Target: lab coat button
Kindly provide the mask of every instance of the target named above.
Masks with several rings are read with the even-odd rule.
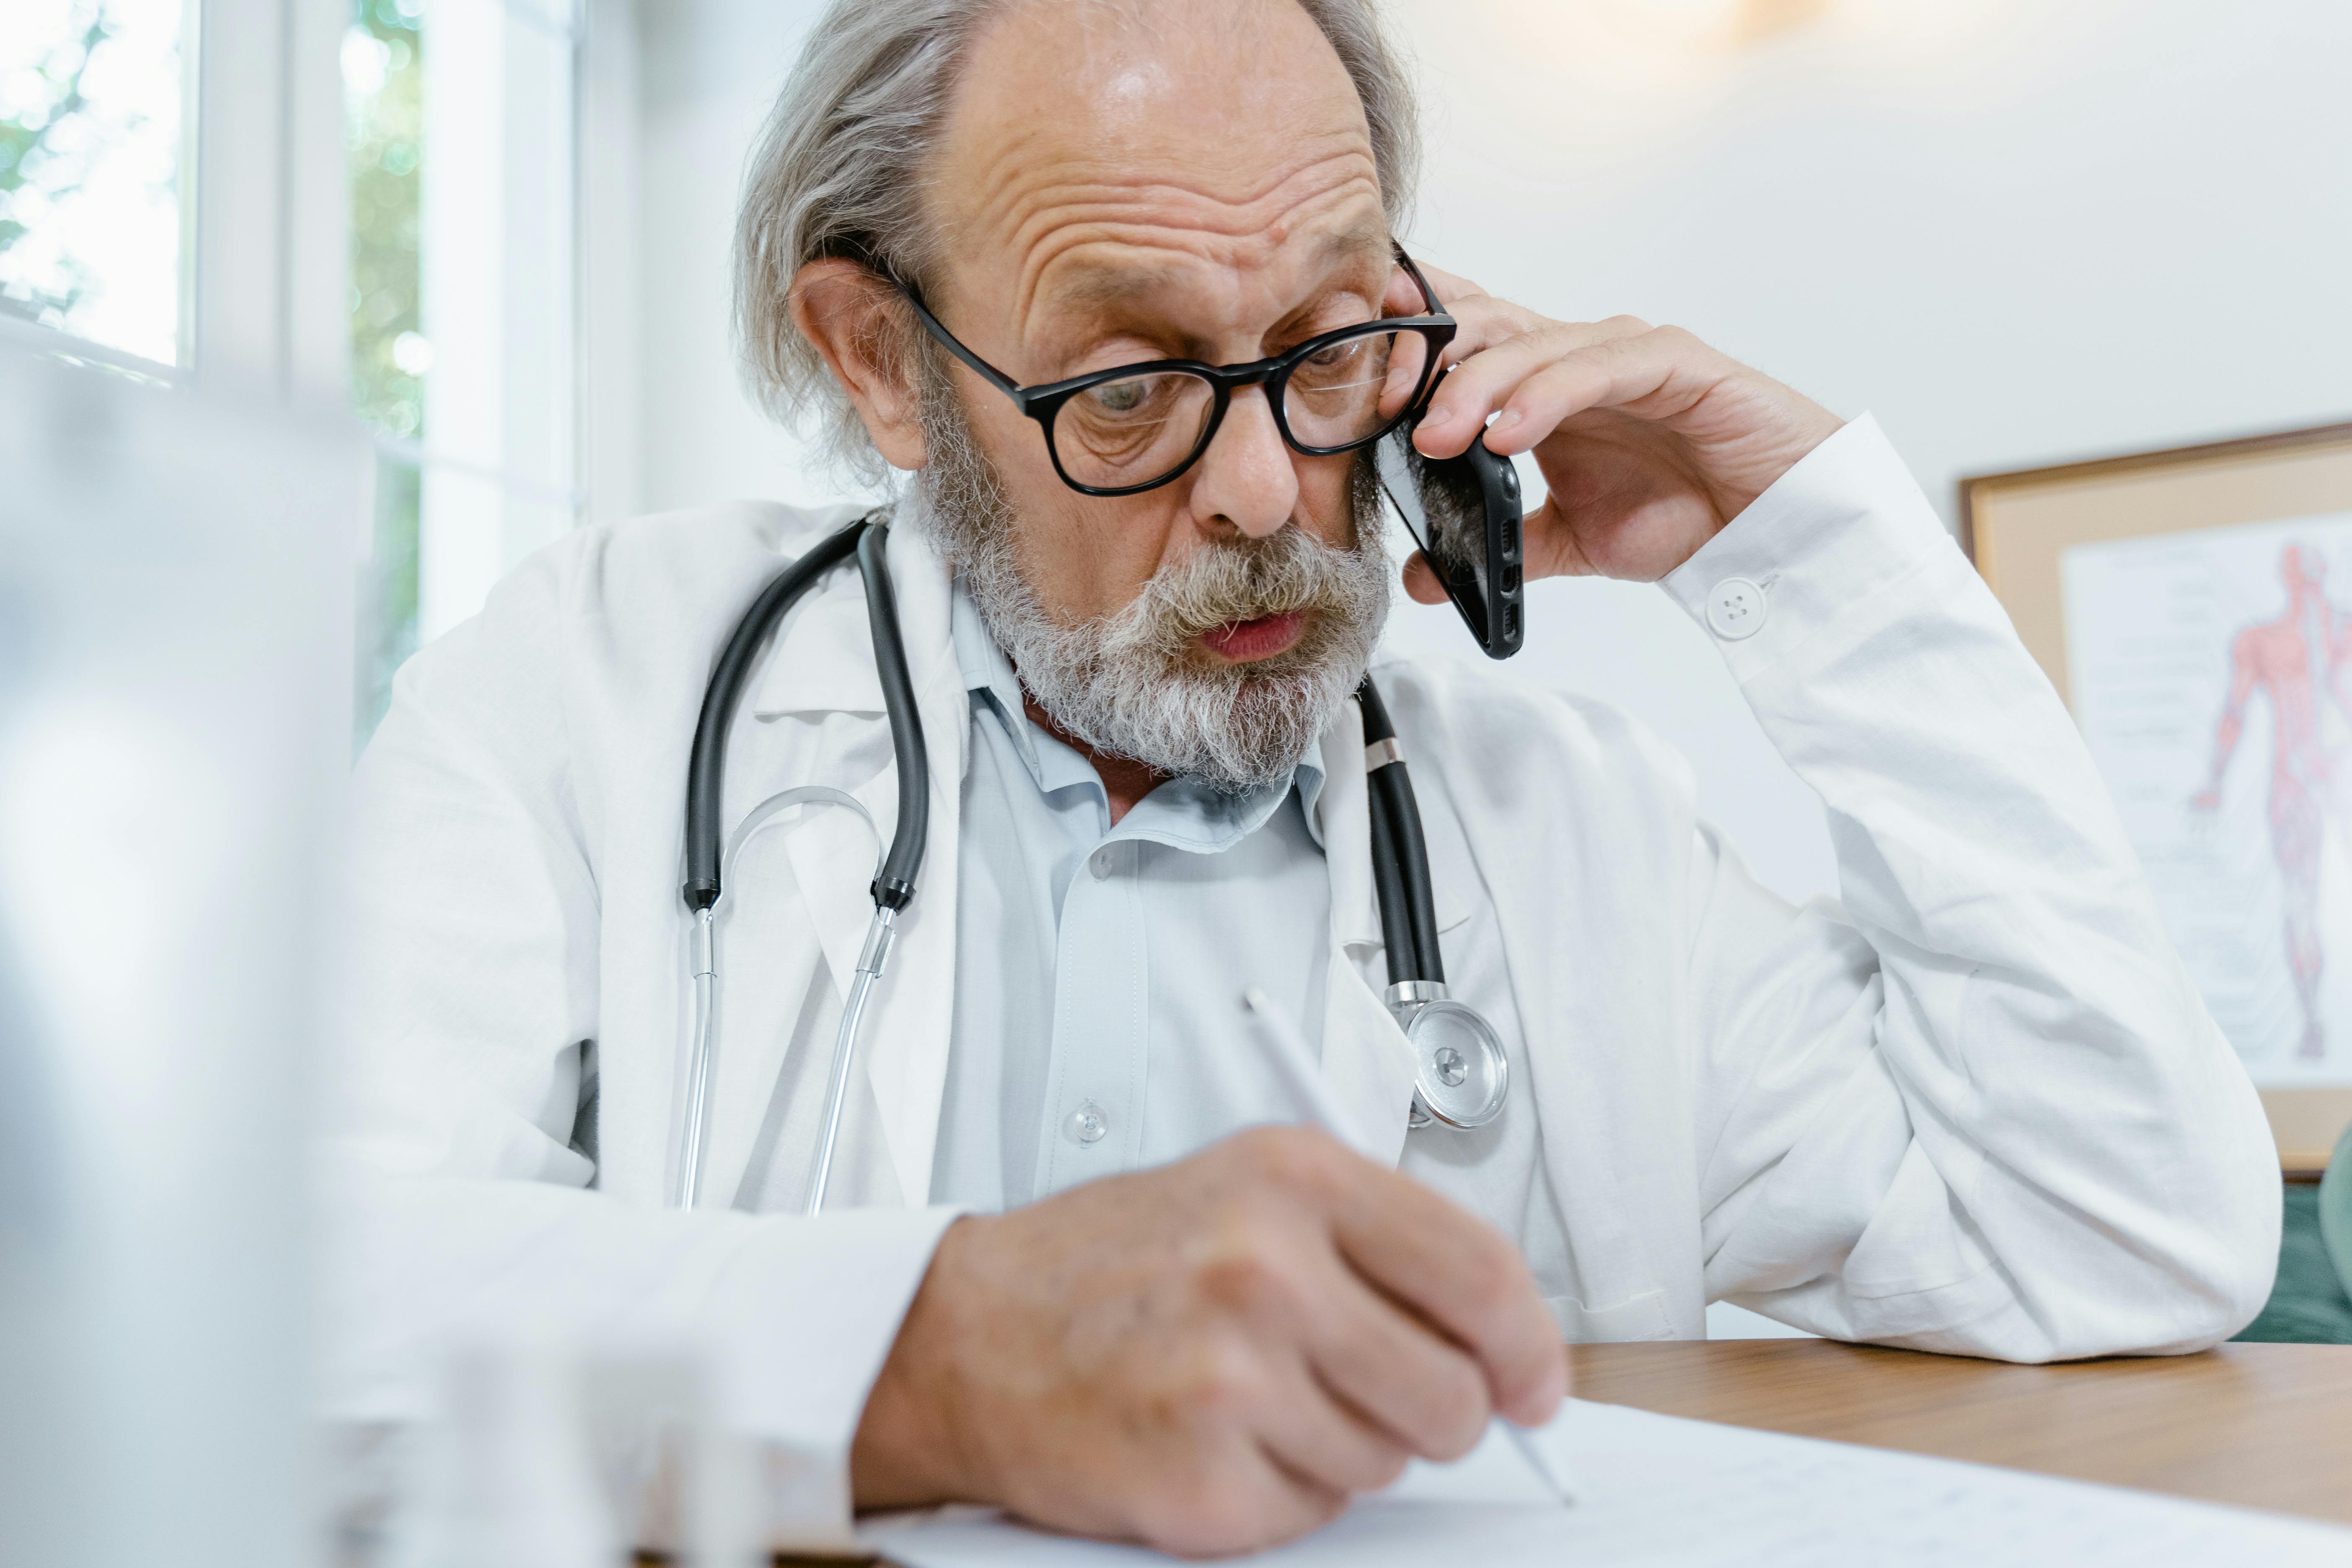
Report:
[[[1091,1146],[1106,1136],[1109,1129],[1109,1121],[1107,1112],[1097,1103],[1089,1100],[1081,1102],[1064,1121],[1064,1131],[1072,1141],[1083,1146]]]
[[[1709,627],[1724,640],[1740,640],[1754,635],[1764,624],[1769,608],[1763,588],[1748,578],[1734,576],[1716,584],[1707,599],[1706,614]]]
[[[1098,880],[1107,879],[1112,874],[1116,855],[1112,848],[1106,847],[1097,850],[1089,858],[1088,867],[1093,877]]]

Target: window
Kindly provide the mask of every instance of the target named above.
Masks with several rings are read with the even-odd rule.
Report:
[[[384,710],[394,670],[420,644],[476,612],[497,578],[585,514],[577,449],[579,88],[585,37],[584,0],[341,0],[323,12],[275,0],[0,0],[0,335],[142,374],[173,387],[208,382],[297,402],[342,395],[347,353],[351,402],[378,456],[373,525],[357,601],[356,731],[364,739]],[[323,133],[341,100],[342,156]]]
[[[372,553],[363,581],[357,721],[363,737],[382,717],[394,669],[415,648],[478,610],[492,584],[521,558],[573,526],[585,508],[577,476],[577,95],[583,26],[565,0],[354,0],[342,47],[352,245],[350,303],[354,407],[373,432],[380,463]]]
[[[184,125],[184,0],[8,0],[8,21],[0,29],[0,321],[60,332],[159,366],[181,366],[187,359],[186,253],[181,195]]]

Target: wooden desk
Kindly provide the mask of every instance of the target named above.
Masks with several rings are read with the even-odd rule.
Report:
[[[2352,1524],[2352,1346],[2232,1343],[2194,1357],[2126,1359],[2033,1367],[1801,1339],[1570,1346],[1577,1397],[1731,1425],[1895,1448]],[[776,1568],[841,1568],[840,1562],[778,1557]]]
[[[2231,1343],[2203,1355],[2023,1366],[1806,1340],[1767,1340],[1571,1346],[1576,1395],[1676,1415],[1916,1452],[2352,1523],[2352,1346]]]

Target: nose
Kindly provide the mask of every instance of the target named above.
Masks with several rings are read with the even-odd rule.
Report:
[[[1292,519],[1300,488],[1291,451],[1283,439],[1263,384],[1237,390],[1217,432],[1199,462],[1191,491],[1192,509],[1200,523],[1228,526],[1252,538],[1270,536]]]

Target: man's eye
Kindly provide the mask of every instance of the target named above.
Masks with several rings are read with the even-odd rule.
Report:
[[[1125,414],[1133,412],[1145,402],[1148,395],[1145,384],[1140,380],[1110,382],[1089,390],[1088,395],[1107,413]]]

